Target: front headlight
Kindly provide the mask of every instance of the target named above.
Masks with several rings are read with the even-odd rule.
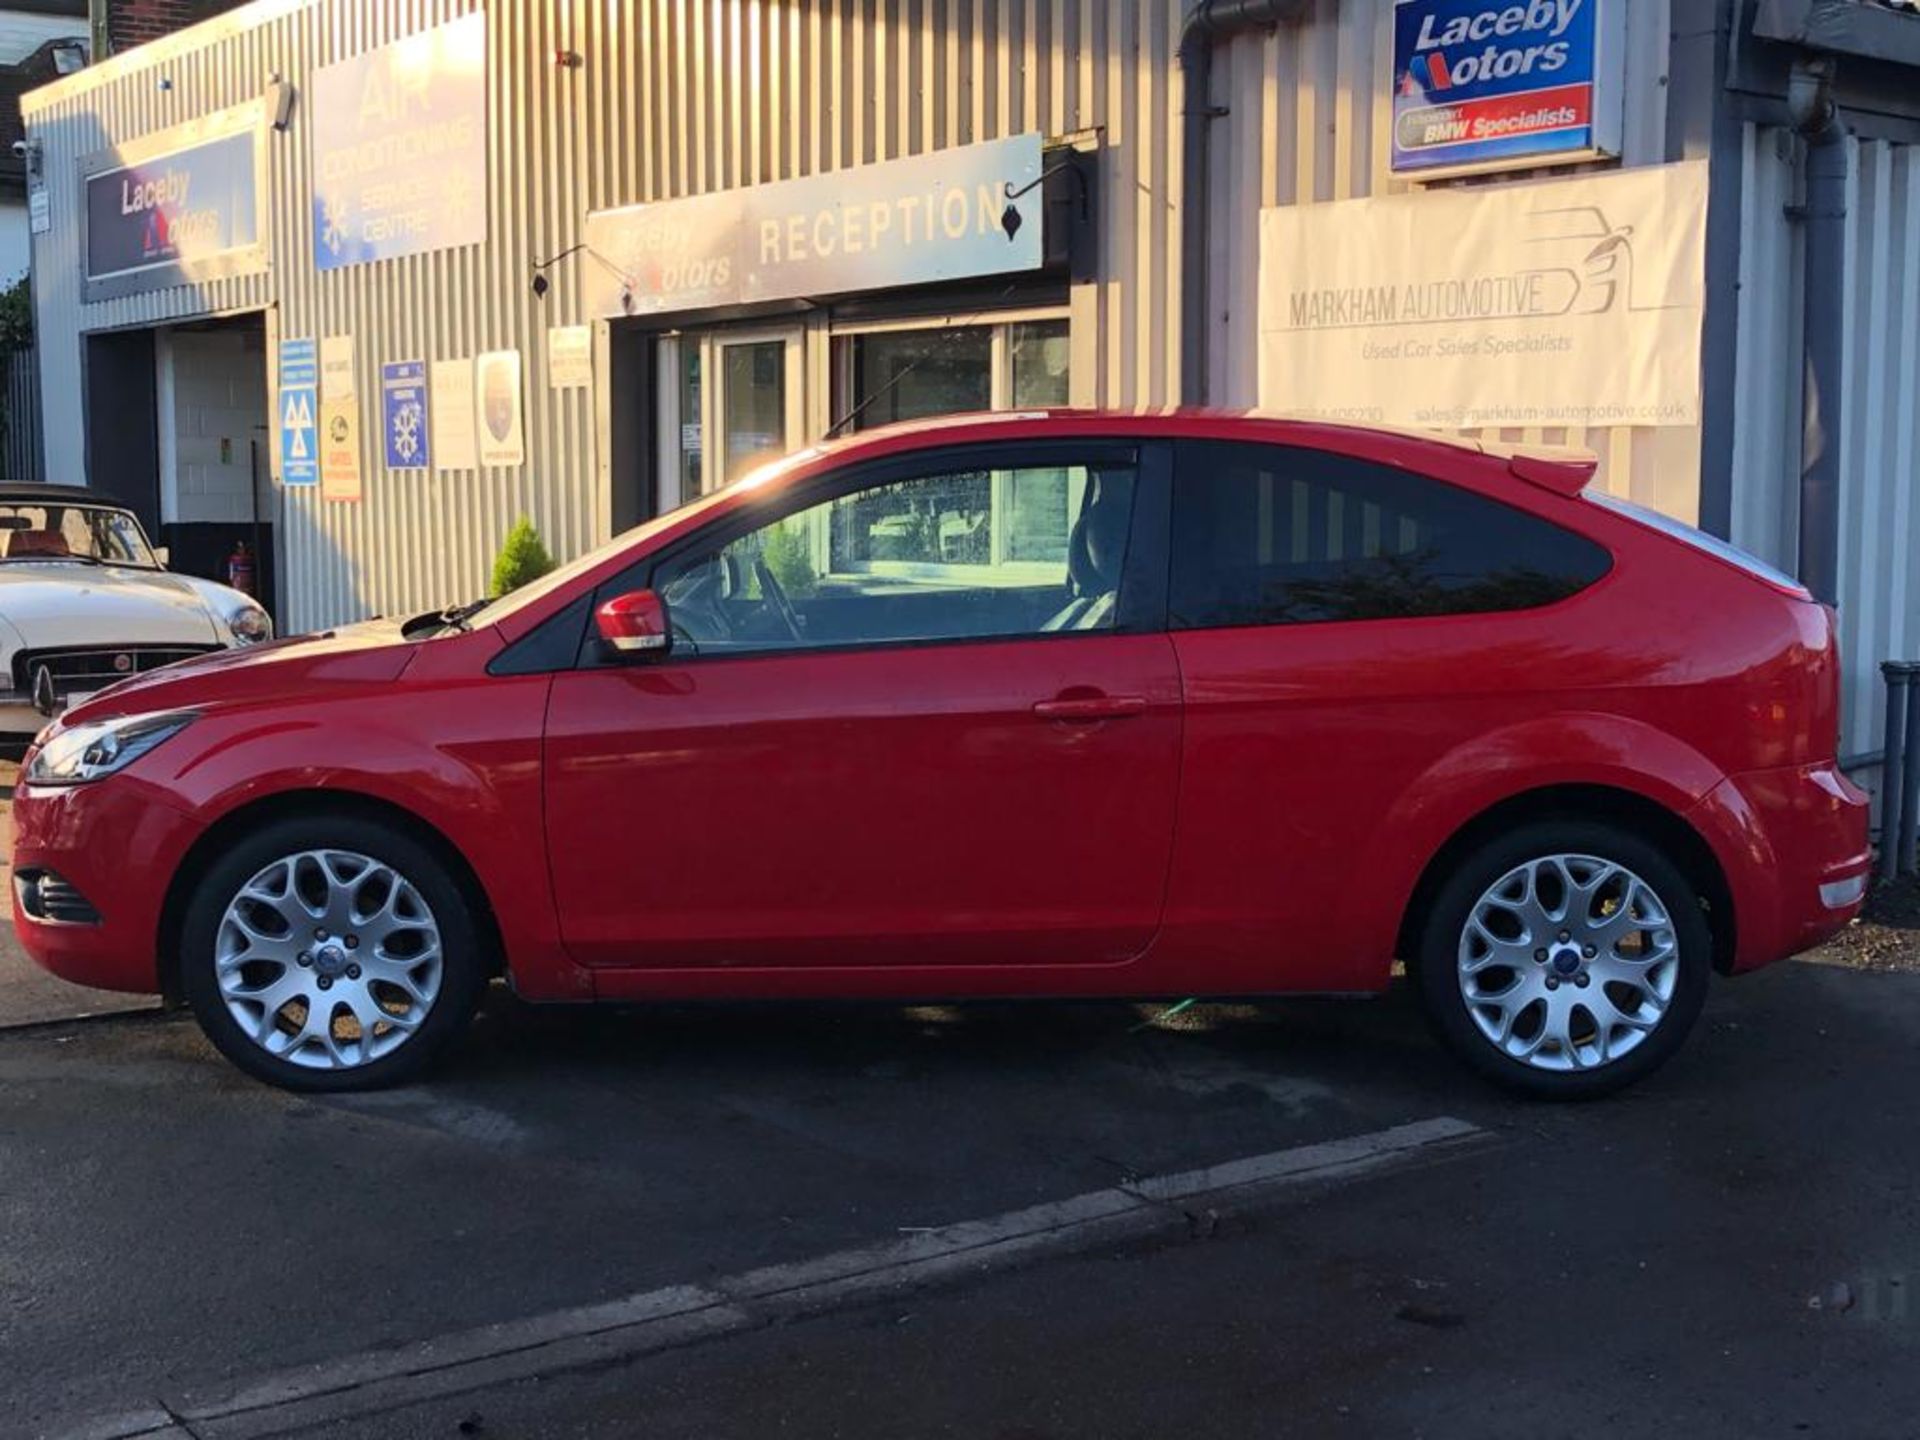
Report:
[[[121,717],[59,730],[35,751],[24,776],[28,784],[63,785],[85,783],[116,773],[185,728],[197,717],[191,712],[166,712]]]
[[[270,640],[273,635],[272,623],[266,612],[258,606],[249,605],[235,613],[228,621],[229,631],[240,644],[255,644]]]

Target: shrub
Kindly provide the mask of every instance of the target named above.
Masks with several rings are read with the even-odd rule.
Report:
[[[489,595],[498,598],[551,572],[555,567],[555,563],[529,519],[523,516],[512,527],[494,564]]]

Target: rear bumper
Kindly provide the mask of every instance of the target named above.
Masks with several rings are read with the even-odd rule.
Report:
[[[161,915],[168,886],[200,830],[199,822],[173,807],[134,777],[122,775],[87,785],[68,787],[19,786],[13,803],[15,887],[11,899],[14,925],[23,948],[41,967],[70,982],[110,990],[157,994],[161,988],[157,948]],[[99,915],[98,923],[73,923],[34,917],[23,908],[19,876],[39,871],[51,872],[67,882]]]
[[[1737,935],[1725,968],[1734,974],[1752,970],[1810,949],[1836,934],[1861,912],[1871,865],[1868,797],[1830,762],[1816,766],[1752,772],[1727,778],[1701,801],[1690,817],[1714,847],[1731,890]]]

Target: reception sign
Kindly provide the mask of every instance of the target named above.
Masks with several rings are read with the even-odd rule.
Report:
[[[1561,426],[1684,426],[1698,423],[1707,199],[1707,163],[1687,162],[1539,185],[1439,192],[1272,209],[1262,212],[1259,388],[1261,406],[1323,418],[1443,428]]]
[[[314,188],[312,221],[316,264],[322,271],[485,241],[487,235],[486,88],[486,16],[477,13],[314,72],[307,111],[312,131]]]
[[[1041,143],[1039,135],[1026,135],[817,176],[591,214],[585,230],[589,254],[579,262],[592,314],[612,316],[682,310],[910,285],[1036,269],[1042,264]]]
[[[1395,0],[1392,55],[1393,123],[1390,134],[1390,170],[1397,175],[1418,176],[1555,163],[1618,153],[1623,124],[1625,0]]]
[[[260,106],[252,104],[147,137],[84,161],[86,297],[91,301],[265,268],[261,215]]]

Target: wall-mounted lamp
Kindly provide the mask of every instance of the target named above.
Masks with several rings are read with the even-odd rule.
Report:
[[[536,298],[544,299],[551,289],[551,280],[546,271],[576,253],[584,253],[617,278],[621,285],[621,303],[624,314],[632,314],[634,307],[633,285],[630,277],[616,265],[585,242],[579,242],[544,260],[532,263],[531,291]]]
[[[23,139],[14,141],[11,146],[11,150],[16,159],[21,161],[28,176],[33,177],[40,175],[43,154],[42,143],[39,139]]]
[[[1039,175],[1025,185],[1017,188],[1009,181],[1002,186],[1008,203],[1001,218],[1001,226],[1011,243],[1025,222],[1014,202],[1040,186],[1050,177],[1063,172],[1070,174],[1076,182],[1082,218],[1086,218],[1088,203],[1087,176],[1071,159],[1064,159],[1045,167]]]
[[[51,46],[50,53],[56,75],[63,76],[73,74],[86,67],[89,61],[89,52],[86,40],[76,37],[57,41]]]
[[[276,71],[270,79],[266,93],[272,128],[279,132],[285,132],[289,127],[295,96],[295,88]]]

